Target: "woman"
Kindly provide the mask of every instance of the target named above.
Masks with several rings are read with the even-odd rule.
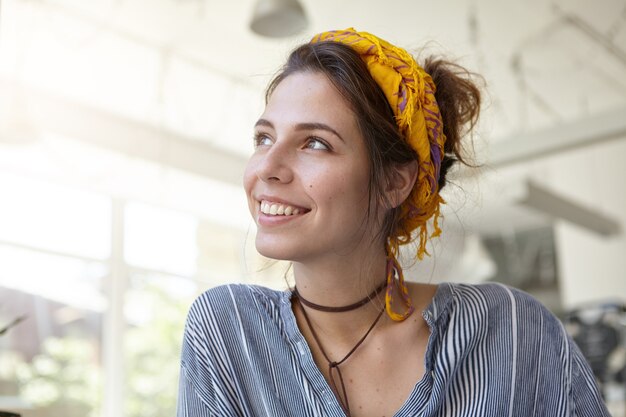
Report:
[[[422,69],[407,52],[369,34],[352,30],[325,32],[295,50],[267,90],[265,110],[255,126],[254,151],[243,178],[251,213],[258,227],[256,247],[263,256],[292,261],[296,286],[282,293],[258,286],[230,285],[209,290],[192,305],[184,336],[178,416],[533,416],[608,416],[588,367],[556,318],[529,295],[495,284],[473,286],[449,284],[434,285],[405,283],[397,259],[399,246],[416,239],[416,256],[424,256],[427,237],[440,234],[437,222],[446,173],[454,161],[461,159],[461,135],[477,121],[480,93],[461,68],[442,61],[428,60]]]

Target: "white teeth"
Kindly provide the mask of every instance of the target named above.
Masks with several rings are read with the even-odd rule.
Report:
[[[260,201],[260,211],[265,214],[274,215],[282,215],[287,216],[301,214],[302,210],[289,205],[277,203],[271,203],[267,201]]]

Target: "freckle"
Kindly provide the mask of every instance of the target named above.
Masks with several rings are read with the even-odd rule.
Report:
[[[376,392],[379,392],[379,389],[377,387]]]
[[[350,382],[351,383],[353,383],[353,379],[351,377]]]

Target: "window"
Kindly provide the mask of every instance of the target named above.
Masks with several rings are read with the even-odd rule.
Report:
[[[226,282],[243,281],[266,266],[250,246],[254,239],[245,230],[188,212],[135,201],[127,201],[0,172],[0,329],[17,322],[0,337],[0,408],[45,417],[114,417],[172,416],[175,410],[178,380],[180,349],[186,314],[193,300],[206,289]],[[258,274],[263,284],[272,285],[267,270]],[[274,286],[284,286],[280,279]]]

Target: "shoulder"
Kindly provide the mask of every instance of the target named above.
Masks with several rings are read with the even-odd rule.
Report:
[[[489,283],[472,285],[464,284],[447,284],[442,284],[435,299],[436,320],[440,328],[450,331],[460,332],[471,340],[493,341],[497,342],[503,337],[524,337],[528,342],[547,338],[558,344],[565,342],[567,338],[564,328],[558,318],[534,297],[524,291],[496,283]]]
[[[188,358],[183,362],[189,362],[191,358],[204,358],[201,362],[208,363],[217,358],[222,358],[232,354],[234,350],[244,348],[251,341],[267,337],[268,333],[279,334],[283,331],[282,316],[282,310],[290,306],[281,300],[289,300],[289,293],[269,289],[261,286],[238,284],[229,284],[216,287],[206,291],[196,299],[189,310],[183,336],[183,357]]]
[[[241,284],[229,284],[215,287],[206,291],[195,300],[190,308],[187,320],[187,331],[195,329],[204,333],[217,331],[235,326],[239,327],[242,322],[251,320],[255,321],[269,319],[276,319],[281,303],[289,297],[287,292],[273,290],[262,286]]]
[[[442,310],[449,309],[453,312],[466,312],[469,310],[474,310],[478,312],[483,312],[502,313],[506,312],[519,314],[524,313],[546,315],[544,314],[553,315],[544,305],[531,295],[521,290],[498,283],[470,284],[455,284],[447,283],[442,285],[448,287],[443,291],[445,294],[441,304]]]
[[[228,284],[218,286],[210,289],[201,294],[195,301],[192,308],[203,305],[219,306],[228,307],[245,304],[247,302],[279,303],[285,292],[273,290],[265,287],[256,285],[240,284]]]
[[[254,348],[255,343],[259,344],[266,336],[266,330],[279,328],[278,308],[281,299],[288,298],[288,293],[252,285],[230,284],[215,287],[204,292],[193,303],[188,314],[184,332],[181,353],[181,393],[195,399],[196,395],[213,409],[225,411],[232,405],[229,398],[223,394],[224,390],[232,392],[238,389],[239,380],[233,379],[233,375],[242,375],[242,368],[248,368],[262,357]]]
[[[269,288],[257,285],[241,284],[228,284],[215,287],[208,290],[203,293],[196,299],[192,305],[191,310],[208,308],[212,310],[219,309],[242,309],[254,307],[261,305],[270,307],[279,305],[286,295],[284,291],[273,290]]]

